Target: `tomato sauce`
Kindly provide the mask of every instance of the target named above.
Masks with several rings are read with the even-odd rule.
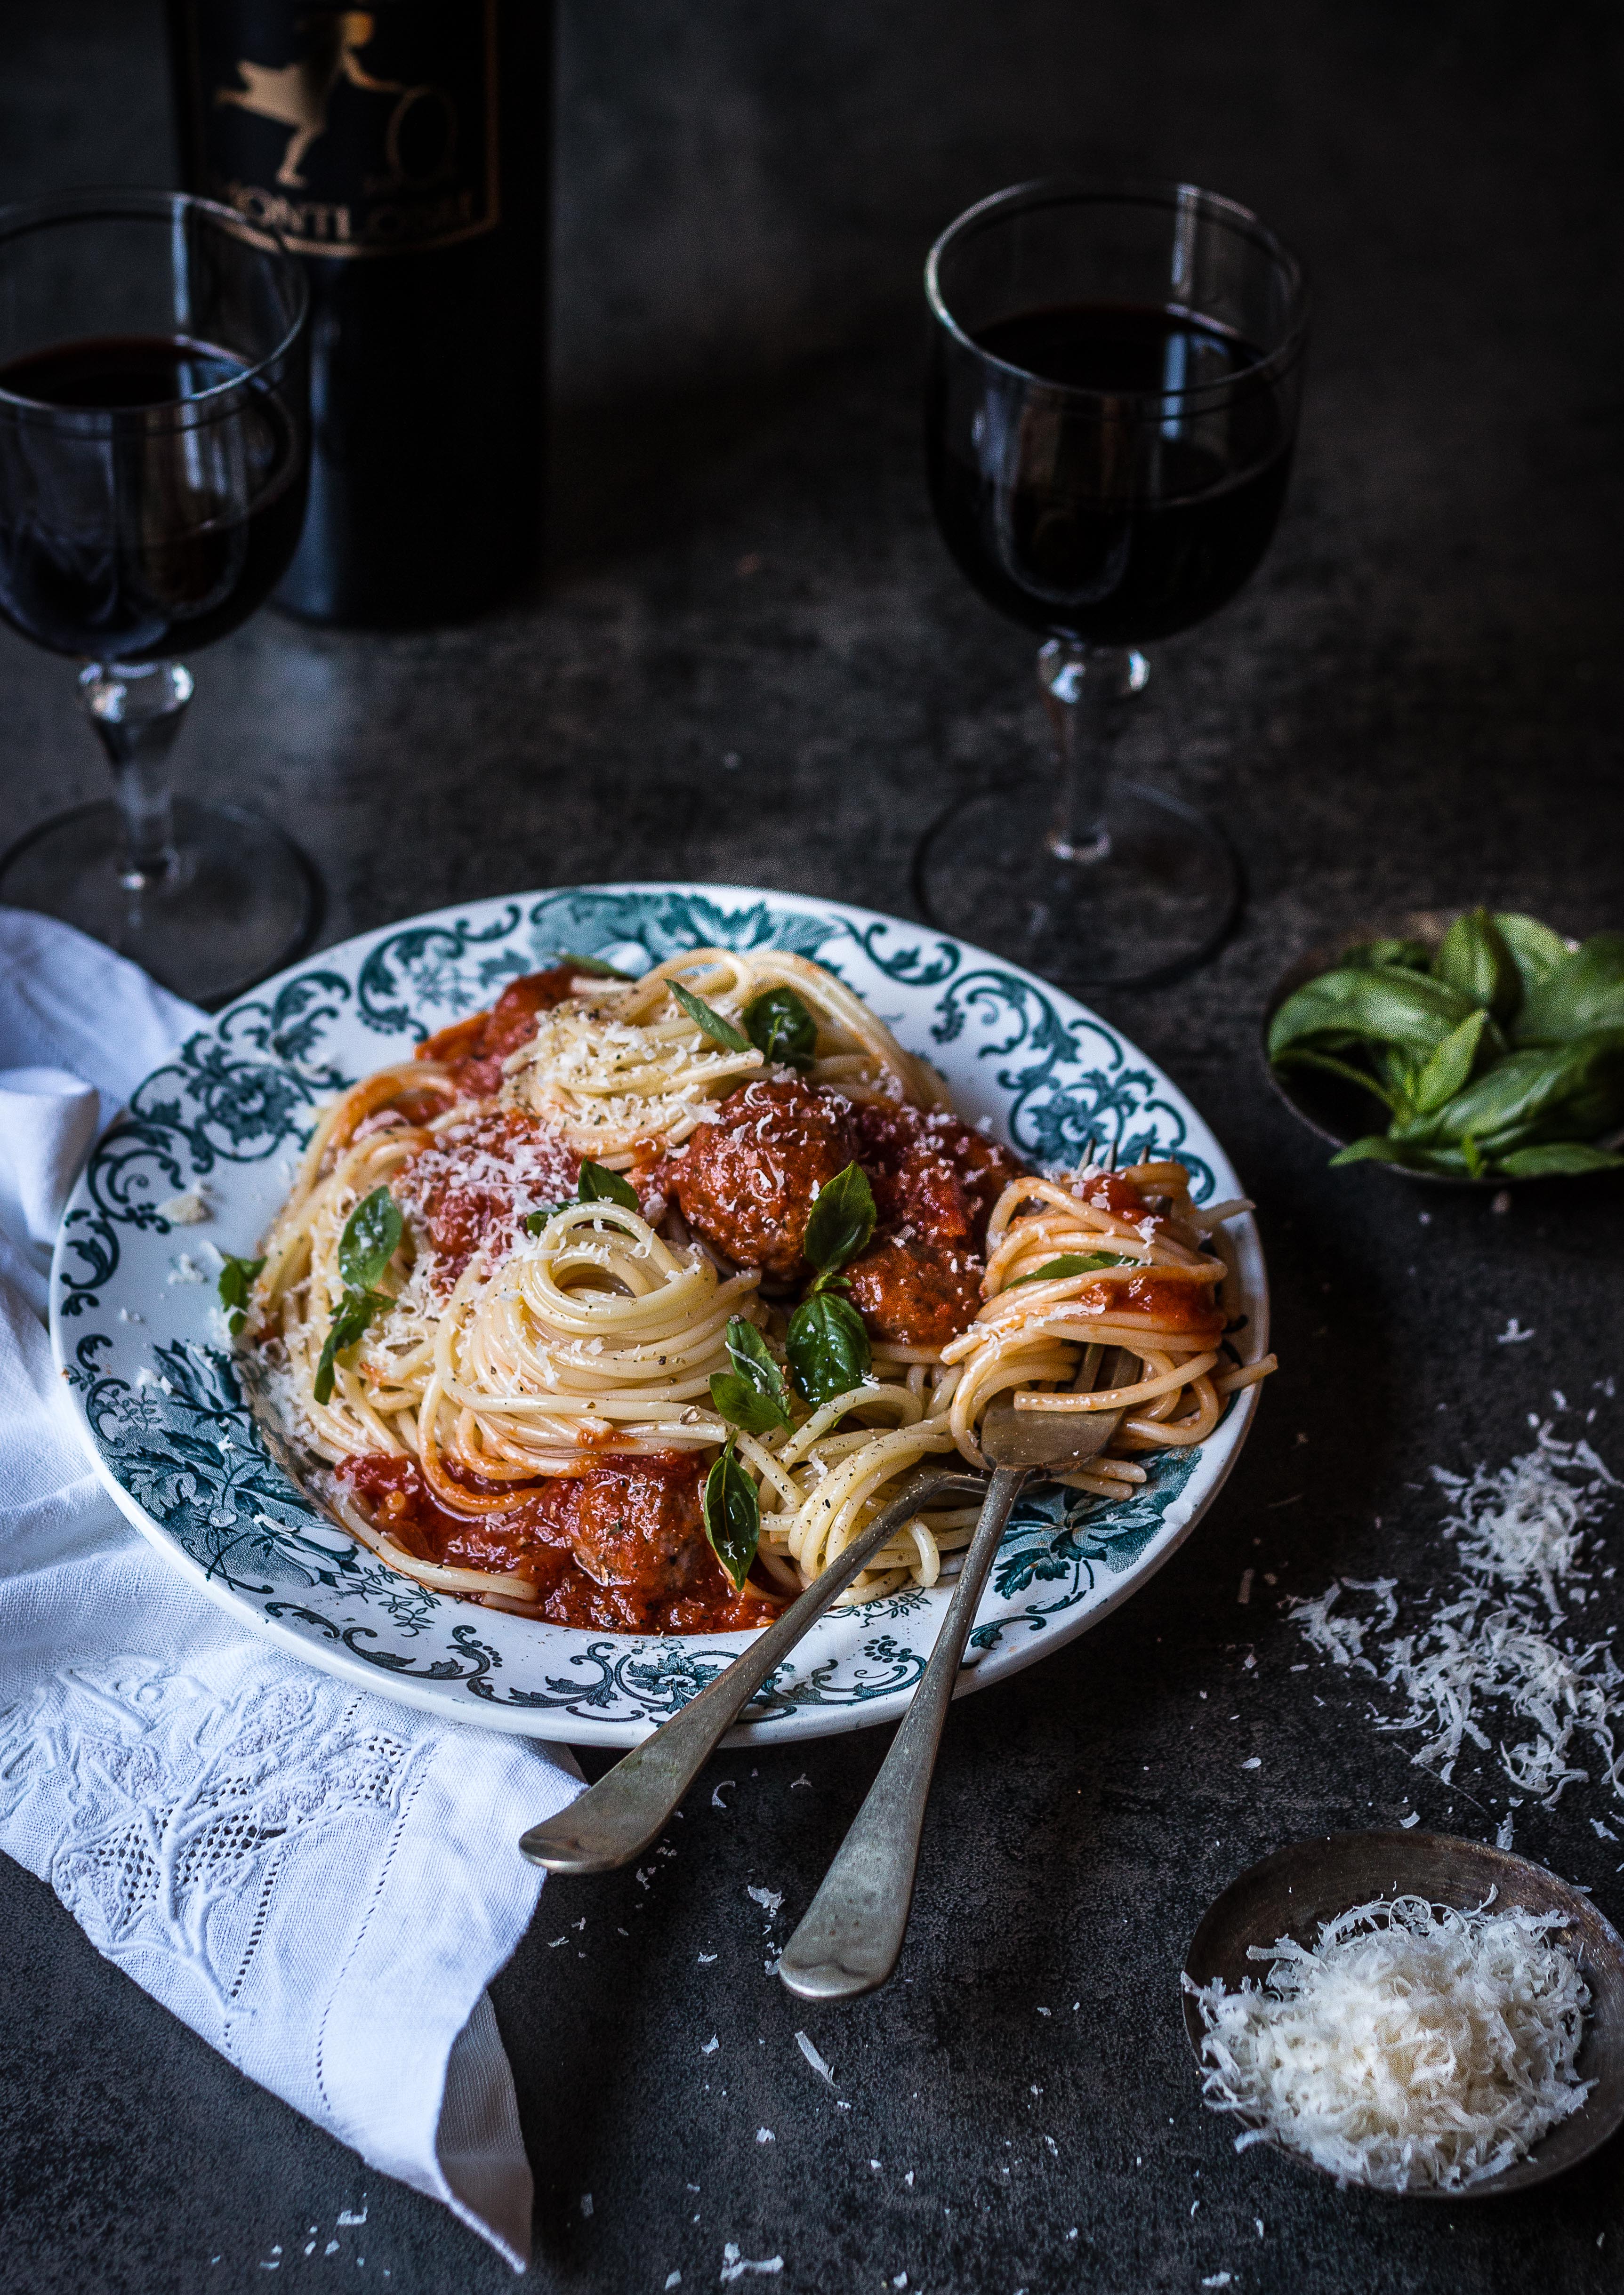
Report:
[[[503,1061],[534,1038],[538,1014],[564,1001],[571,993],[579,968],[567,964],[516,978],[505,988],[493,1008],[436,1033],[417,1048],[416,1057],[446,1065],[462,1098],[482,1098],[493,1096],[502,1084]]]
[[[447,1292],[477,1249],[485,1246],[498,1258],[512,1246],[524,1218],[575,1197],[581,1162],[559,1131],[542,1120],[515,1110],[486,1108],[450,1125],[403,1163],[390,1182],[395,1199],[412,1213],[434,1256],[437,1287]]]
[[[1222,1336],[1226,1322],[1221,1310],[1209,1295],[1206,1282],[1169,1269],[1155,1268],[1140,1270],[1124,1278],[1090,1283],[1078,1296],[1078,1303],[1092,1311],[1124,1311],[1153,1317],[1158,1328],[1172,1335],[1199,1337],[1215,1344]]]
[[[781,1605],[749,1583],[737,1595],[705,1536],[700,1503],[704,1463],[690,1451],[600,1455],[581,1474],[553,1477],[516,1488],[510,1507],[468,1516],[445,1507],[427,1487],[414,1459],[358,1454],[343,1459],[334,1471],[371,1522],[418,1560],[503,1574],[519,1571],[538,1585],[538,1613],[551,1622],[589,1629],[641,1633],[698,1633],[757,1629],[778,1615]],[[497,1485],[466,1476],[470,1491],[493,1495]]]
[[[1136,1185],[1115,1172],[1099,1172],[1089,1177],[1080,1188],[1080,1199],[1095,1208],[1138,1225],[1147,1217],[1154,1217]]]

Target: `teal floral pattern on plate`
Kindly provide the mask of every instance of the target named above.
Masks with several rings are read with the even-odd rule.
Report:
[[[1044,1166],[1073,1164],[1088,1140],[1127,1163],[1151,1150],[1183,1159],[1199,1201],[1242,1192],[1216,1139],[1168,1077],[1086,1008],[1009,964],[925,928],[838,903],[744,888],[665,884],[567,888],[471,903],[354,939],[243,997],[144,1082],[94,1155],[65,1213],[53,1275],[53,1339],[98,1470],[129,1519],[185,1574],[241,1620],[329,1671],[467,1720],[575,1743],[631,1744],[697,1694],[742,1644],[739,1636],[620,1637],[544,1625],[439,1596],[386,1569],[308,1499],[249,1388],[252,1363],[232,1350],[214,1290],[218,1253],[250,1254],[285,1194],[319,1107],[337,1091],[561,954],[597,955],[633,972],[695,945],[785,946],[829,967],[945,1076],[956,1105]],[[1240,1393],[1206,1444],[1156,1459],[1132,1500],[1110,1505],[1049,1486],[1033,1489],[1016,1509],[970,1641],[966,1687],[995,1679],[1059,1647],[1123,1599],[1173,1553],[1218,1493],[1256,1409],[1256,1389]],[[753,1742],[822,1734],[896,1719],[925,1667],[948,1592],[909,1591],[826,1617],[755,1698],[739,1735]],[[1242,1298],[1244,1354],[1266,1350],[1268,1306],[1262,1252],[1249,1216],[1226,1229]],[[175,1197],[196,1191],[208,1218],[177,1225]]]

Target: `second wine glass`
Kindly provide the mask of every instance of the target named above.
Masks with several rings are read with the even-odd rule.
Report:
[[[1296,429],[1308,306],[1300,265],[1247,209],[1187,184],[1093,186],[1045,181],[995,195],[959,217],[930,252],[926,287],[934,324],[926,428],[931,497],[943,539],[965,574],[995,608],[1043,638],[1038,666],[1056,754],[1049,784],[1005,787],[948,809],[925,834],[915,860],[915,895],[926,918],[946,930],[991,943],[1045,976],[1081,984],[1145,984],[1178,976],[1216,950],[1238,914],[1242,878],[1231,845],[1215,824],[1169,794],[1114,780],[1111,764],[1129,705],[1148,679],[1141,646],[1197,624],[1232,598],[1264,556],[1285,498]]]

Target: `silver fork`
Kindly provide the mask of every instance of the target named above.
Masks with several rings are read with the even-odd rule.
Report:
[[[951,1603],[920,1683],[874,1784],[806,1915],[784,1949],[778,1972],[789,1990],[805,1998],[829,2001],[853,1998],[878,1989],[894,1972],[911,1908],[923,1822],[943,1728],[984,1583],[1016,1499],[1034,1471],[1057,1472],[1083,1464],[1106,1446],[1124,1415],[1122,1409],[1064,1413],[1021,1412],[1006,1404],[983,1414],[978,1440],[994,1471]],[[1106,1358],[1102,1393],[1125,1384],[1136,1358],[1114,1349]]]
[[[704,1689],[559,1814],[524,1834],[518,1845],[525,1857],[553,1872],[581,1874],[608,1871],[630,1863],[657,1839],[676,1806],[748,1700],[871,1557],[914,1514],[951,1496],[980,1498],[988,1486],[984,1476],[960,1469],[920,1469],[899,1495],[843,1550],[804,1593]]]

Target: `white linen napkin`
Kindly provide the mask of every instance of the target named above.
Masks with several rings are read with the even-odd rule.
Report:
[[[529,2258],[532,2190],[511,2076],[485,1986],[510,1956],[533,1915],[542,1875],[518,1855],[517,1832],[567,1804],[581,1785],[568,1752],[438,1719],[352,1687],[282,1654],[198,1595],[127,1523],[93,1474],[41,1322],[50,1246],[66,1196],[102,1122],[204,1017],[102,946],[47,919],[0,909],[0,1848],[52,1885],[98,1948],[241,2069],[387,2173],[441,2201],[520,2270]]]

